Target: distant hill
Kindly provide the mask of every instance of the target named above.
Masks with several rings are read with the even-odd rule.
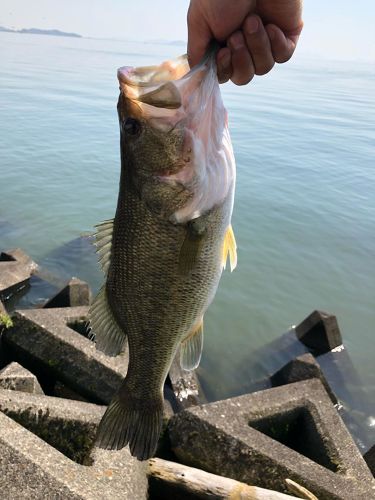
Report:
[[[182,46],[186,46],[187,42],[188,41],[180,40],[174,40],[156,39],[150,39],[152,40],[147,40],[142,43],[149,44],[158,44],[167,45]]]
[[[16,30],[0,26],[0,32],[8,32],[24,34],[35,34],[42,35],[59,36],[70,37],[81,38],[82,36],[78,34],[65,32],[55,29],[47,29],[49,30],[34,28]]]

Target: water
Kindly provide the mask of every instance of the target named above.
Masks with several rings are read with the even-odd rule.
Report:
[[[200,373],[210,398],[227,397],[266,375],[284,362],[287,356],[274,353],[258,358],[257,354],[267,343],[276,339],[293,324],[298,323],[314,309],[322,309],[336,314],[352,361],[363,382],[367,401],[375,400],[374,340],[375,270],[375,181],[374,158],[375,130],[375,68],[362,63],[303,60],[297,55],[291,63],[282,66],[243,89],[227,84],[222,89],[230,120],[230,126],[238,169],[238,179],[233,224],[238,244],[238,269],[233,274],[225,273],[215,300],[205,318],[205,347]],[[116,202],[119,176],[119,137],[116,110],[118,87],[115,69],[120,66],[150,64],[179,54],[185,48],[166,44],[143,44],[111,40],[79,39],[0,33],[0,248],[20,246],[38,261],[88,280],[96,290],[102,278],[89,251],[78,244],[68,244],[99,221],[113,217]]]

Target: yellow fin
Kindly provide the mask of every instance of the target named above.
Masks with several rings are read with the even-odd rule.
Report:
[[[235,238],[233,230],[231,224],[227,229],[224,237],[222,257],[222,263],[223,269],[225,269],[227,260],[229,255],[231,272],[236,268],[237,264],[237,247]]]
[[[180,364],[182,369],[188,371],[193,370],[199,366],[203,348],[203,317],[200,322],[196,325],[185,339],[181,342],[180,355]]]

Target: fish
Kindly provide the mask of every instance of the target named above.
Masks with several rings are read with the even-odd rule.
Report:
[[[237,264],[236,243],[231,224],[235,185],[235,161],[228,128],[228,120],[220,92],[214,53],[210,52],[197,66],[190,69],[186,55],[154,66],[144,67],[123,67],[118,70],[120,93],[117,106],[120,130],[121,167],[118,200],[115,217],[98,224],[95,239],[100,262],[105,275],[105,280],[89,311],[90,328],[95,336],[96,347],[109,356],[116,356],[128,346],[129,360],[127,374],[99,424],[95,446],[107,449],[120,449],[129,444],[131,455],[145,461],[155,453],[162,426],[163,414],[163,386],[176,353],[180,350],[180,365],[185,370],[193,370],[199,365],[203,347],[203,317],[215,295],[223,269],[229,259],[232,271]]]

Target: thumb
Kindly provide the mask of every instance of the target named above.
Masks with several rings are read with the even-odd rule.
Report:
[[[188,60],[190,67],[192,67],[199,63],[205,54],[208,46],[213,36],[213,35],[208,25],[202,16],[190,7],[187,16],[188,35],[187,52]]]

